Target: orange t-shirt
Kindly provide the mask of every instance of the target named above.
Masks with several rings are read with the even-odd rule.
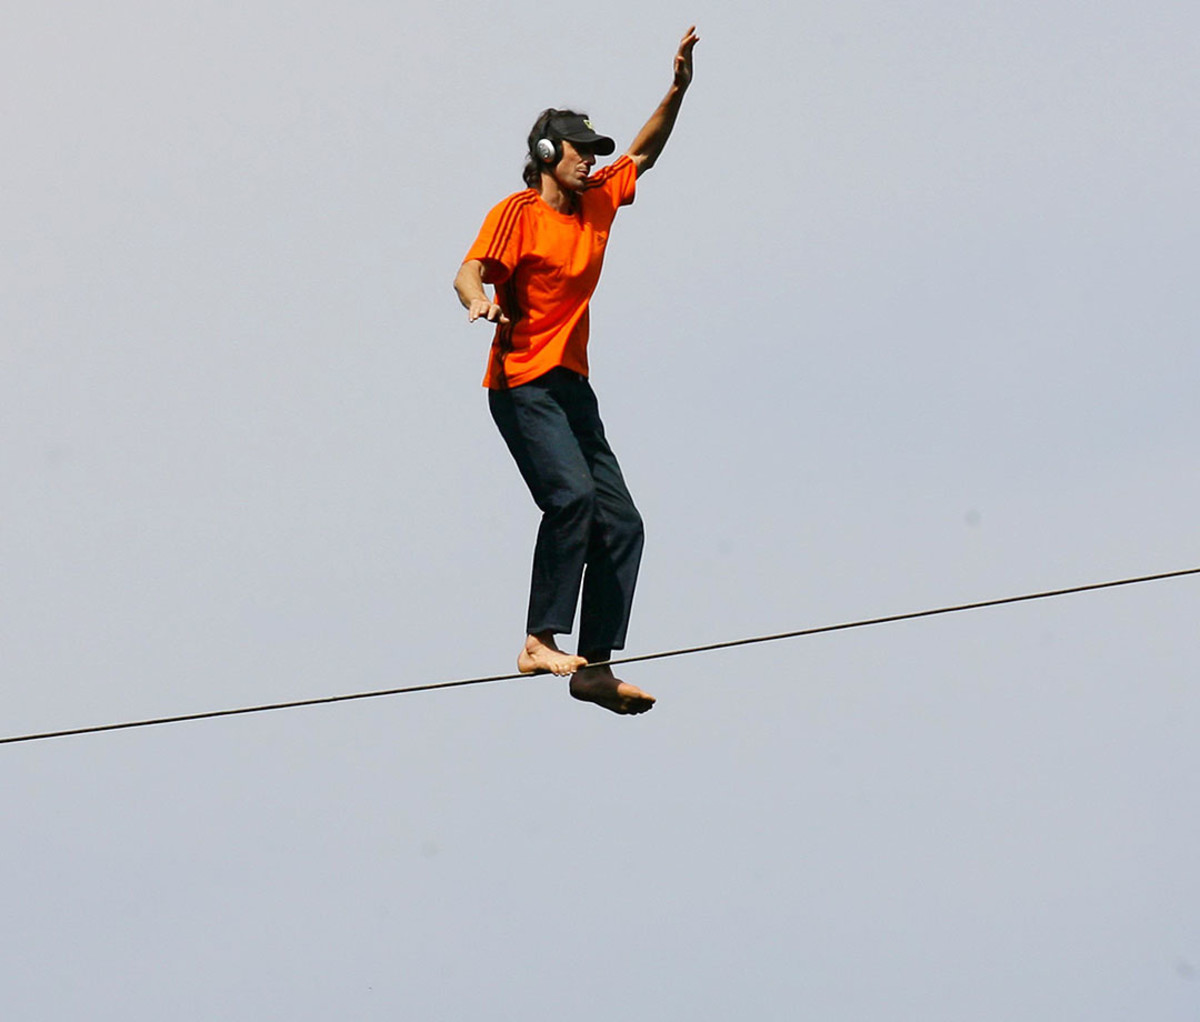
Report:
[[[525,383],[560,365],[587,376],[588,306],[600,275],[609,230],[618,208],[634,201],[637,172],[635,163],[625,154],[589,177],[588,186],[580,195],[579,211],[575,215],[556,213],[533,188],[513,194],[491,210],[464,261],[479,259],[484,265],[484,280],[495,286],[495,299],[511,322],[496,328],[483,385],[494,390]]]

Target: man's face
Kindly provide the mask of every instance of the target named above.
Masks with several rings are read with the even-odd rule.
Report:
[[[554,170],[554,176],[562,187],[572,191],[582,191],[585,186],[596,157],[592,147],[583,143],[574,143],[563,139],[561,143],[563,156]]]

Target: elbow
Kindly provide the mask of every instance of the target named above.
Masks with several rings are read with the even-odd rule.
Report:
[[[468,283],[476,282],[482,285],[485,274],[485,267],[481,261],[471,259],[462,263],[455,276],[455,288]]]

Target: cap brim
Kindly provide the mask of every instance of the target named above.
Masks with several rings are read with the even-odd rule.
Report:
[[[597,155],[604,156],[610,155],[615,151],[616,145],[612,138],[592,132],[576,132],[560,136],[569,142],[590,146]]]
[[[585,116],[576,114],[552,117],[547,126],[558,138],[590,147],[597,155],[606,156],[614,152],[616,147],[615,142],[612,138],[597,133]]]

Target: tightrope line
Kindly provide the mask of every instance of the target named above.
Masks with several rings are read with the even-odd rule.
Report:
[[[593,666],[634,663],[800,637],[998,606],[1199,574],[1200,567],[948,606],[778,633],[608,660]],[[92,726],[0,738],[1,745],[147,727],[392,696],[489,683],[547,676],[512,673],[354,693]]]

